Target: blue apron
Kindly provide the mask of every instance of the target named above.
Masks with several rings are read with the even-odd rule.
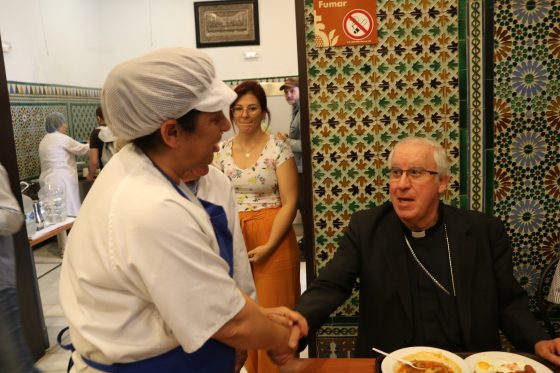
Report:
[[[235,349],[213,339],[209,339],[203,346],[193,353],[185,353],[181,346],[158,356],[130,363],[117,363],[109,365],[98,363],[82,357],[88,365],[100,371],[112,373],[146,373],[151,372],[216,373],[233,372],[235,364]],[[233,242],[231,233],[228,228],[228,221],[223,207],[203,200],[199,199],[210,219],[218,244],[221,256],[229,265],[229,275],[233,277]],[[60,346],[69,350],[74,350],[72,345],[61,345],[62,334],[69,328],[64,328],[57,337]],[[189,199],[183,191],[162,172],[183,198]],[[70,359],[68,372],[72,366],[72,359]]]

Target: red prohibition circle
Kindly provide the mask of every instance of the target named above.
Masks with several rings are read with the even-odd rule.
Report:
[[[373,19],[370,14],[366,11],[362,9],[354,9],[346,14],[344,18],[342,23],[343,29],[346,35],[350,38],[356,40],[361,40],[366,38],[372,33],[374,24],[373,23]],[[367,24],[369,21],[369,25]]]

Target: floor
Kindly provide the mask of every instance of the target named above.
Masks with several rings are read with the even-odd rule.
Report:
[[[58,297],[58,283],[62,259],[60,257],[57,245],[56,240],[52,240],[34,250],[34,257],[45,322],[49,339],[50,348],[46,351],[46,355],[36,363],[36,367],[45,372],[65,373],[70,353],[57,345],[56,338],[58,332],[67,325]]]
[[[49,340],[50,347],[46,352],[45,356],[37,362],[36,367],[46,373],[65,373],[67,368],[68,361],[70,353],[57,345],[56,338],[58,332],[67,325],[66,321],[59,303],[58,290],[58,283],[60,271],[60,267],[62,260],[59,255],[56,240],[51,240],[33,250],[42,304]],[[300,273],[301,285],[302,293],[306,287],[306,270],[305,263],[301,262]],[[299,239],[302,233],[301,227],[296,218],[295,231]],[[307,349],[300,354],[300,357],[307,357]]]

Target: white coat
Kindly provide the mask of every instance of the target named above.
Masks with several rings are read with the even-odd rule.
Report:
[[[69,235],[61,271],[59,286],[60,302],[70,327],[70,336],[76,350],[73,354],[75,372],[96,372],[82,361],[81,356],[105,364],[136,361],[159,355],[181,345],[185,352],[193,352],[199,348],[244,307],[245,301],[236,283],[228,274],[228,264],[219,256],[219,247],[208,215],[191,192],[192,202],[181,196],[170,182],[134,144],[129,144],[116,154],[102,171],[90,190]],[[182,183],[181,188],[186,192],[187,187]]]
[[[80,200],[77,168],[75,156],[88,154],[89,149],[89,145],[80,143],[65,134],[58,132],[53,132],[44,136],[39,145],[39,153],[41,168],[41,173],[39,179],[41,188],[47,183],[53,183],[63,187],[65,193],[67,216],[77,216],[81,204]]]

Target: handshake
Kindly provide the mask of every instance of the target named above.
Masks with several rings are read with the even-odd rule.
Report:
[[[308,332],[308,325],[306,319],[301,314],[286,307],[277,307],[273,308],[262,308],[262,310],[270,320],[289,328],[289,338],[286,345],[273,350],[268,350],[268,355],[275,364],[282,365],[289,361],[295,354],[298,348],[300,339],[307,336]]]

